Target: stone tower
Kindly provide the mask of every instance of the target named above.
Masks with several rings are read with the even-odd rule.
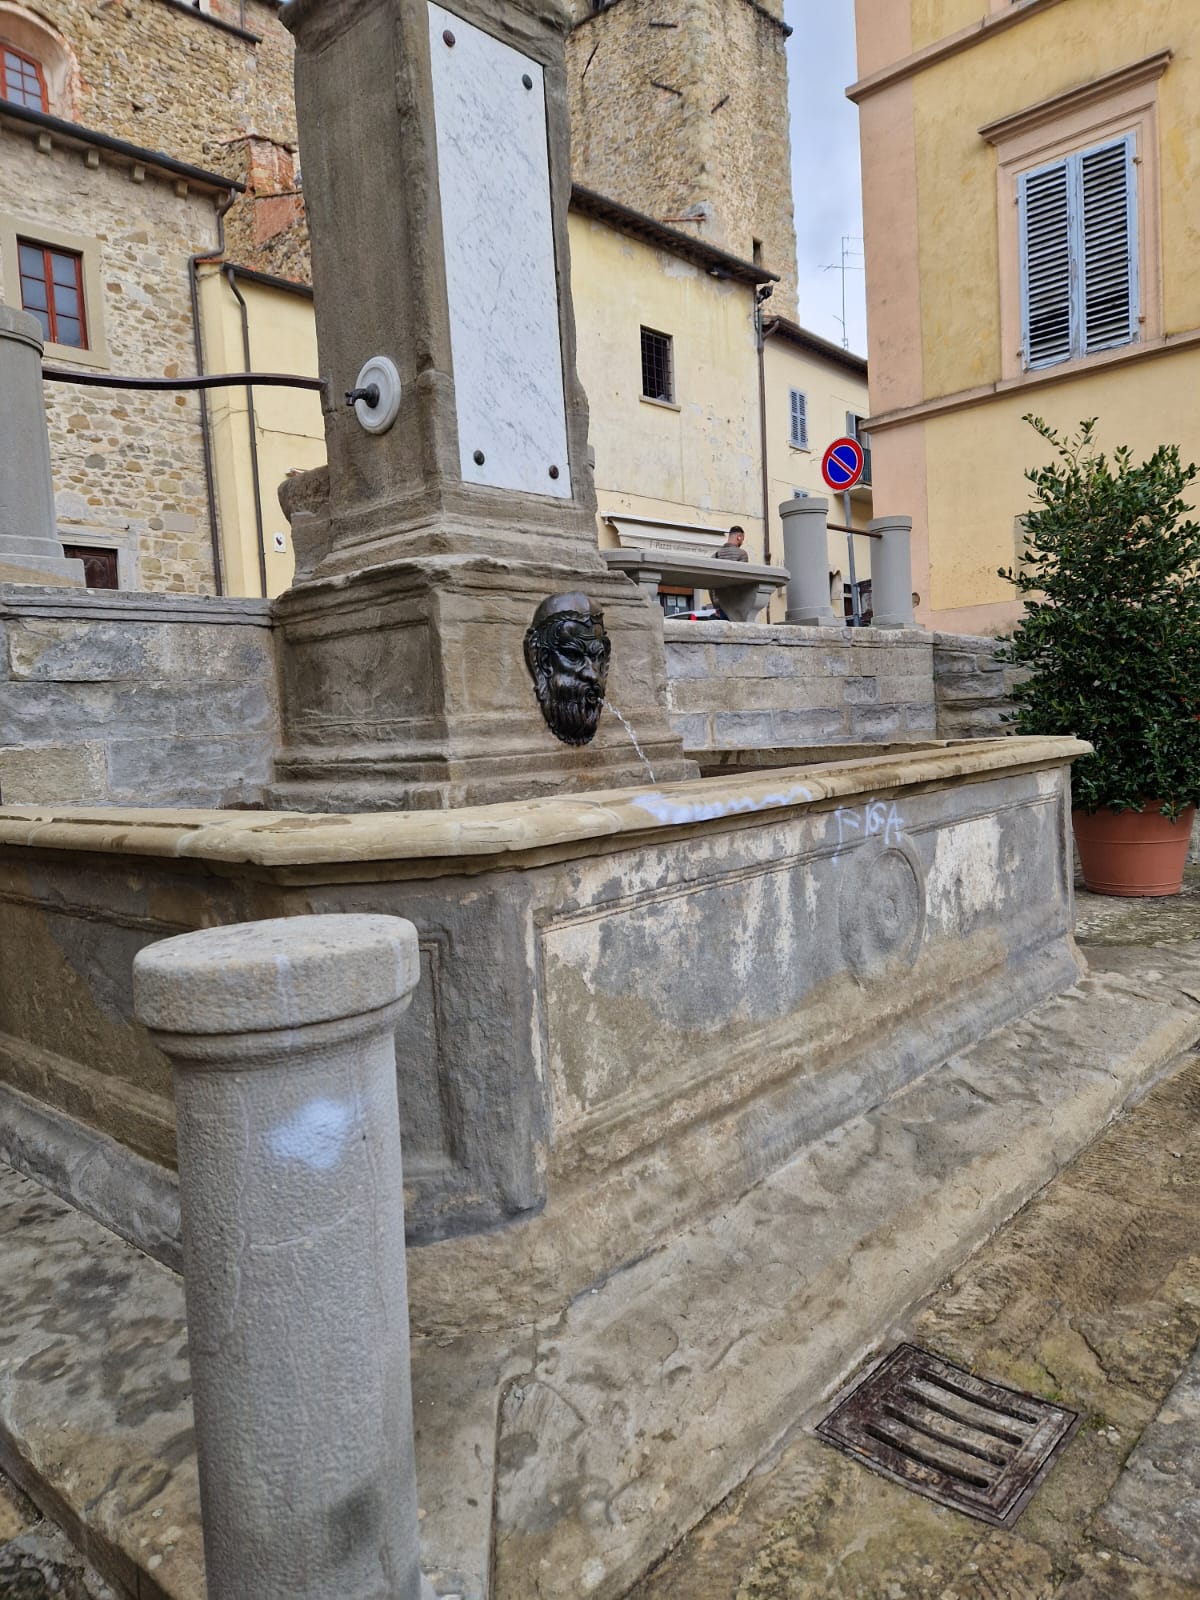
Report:
[[[771,312],[796,317],[796,252],[790,170],[785,42],[790,31],[783,21],[780,0],[573,0],[575,26],[567,42],[573,177],[579,183],[779,274]]]

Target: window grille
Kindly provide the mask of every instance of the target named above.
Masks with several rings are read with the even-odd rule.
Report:
[[[790,428],[789,439],[792,446],[803,449],[809,449],[807,407],[807,398],[805,393],[796,389],[790,389]]]
[[[34,241],[19,239],[18,246],[21,305],[39,320],[45,340],[51,343],[83,349],[88,348],[83,295],[82,256],[77,253],[50,248]]]
[[[1129,135],[1021,175],[1019,183],[1023,360],[1027,369],[1043,367],[1136,341],[1139,309],[1134,135]]]
[[[674,379],[672,355],[672,340],[670,336],[642,327],[641,336],[642,395],[651,399],[670,402],[674,401]]]
[[[45,112],[49,109],[43,70],[38,61],[9,45],[0,45],[0,97],[21,106]]]

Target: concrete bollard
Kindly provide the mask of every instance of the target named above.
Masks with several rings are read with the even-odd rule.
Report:
[[[40,323],[30,314],[0,302],[0,558],[0,574],[29,582],[84,583],[83,562],[65,558],[58,538],[41,365],[43,346]]]
[[[827,501],[816,496],[787,500],[779,506],[783,527],[784,562],[790,574],[787,586],[787,608],[784,621],[788,624],[814,626],[843,626],[831,606],[828,558]]]
[[[187,1315],[209,1600],[414,1600],[426,1593],[419,1571],[400,1137],[393,1030],[419,978],[417,931],[403,919],[378,915],[323,915],[214,928],[165,940],[140,951],[134,962],[135,1011],[174,1066]]]
[[[874,519],[868,524],[869,531],[882,535],[872,542],[872,626],[879,628],[917,627],[912,604],[912,583],[910,546],[912,517],[891,516]]]

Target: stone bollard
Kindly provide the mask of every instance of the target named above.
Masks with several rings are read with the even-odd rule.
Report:
[[[784,621],[788,624],[814,626],[842,626],[831,605],[828,558],[827,501],[816,496],[788,500],[779,506],[783,527],[784,562],[790,574],[787,586],[787,608]]]
[[[890,516],[873,519],[868,525],[869,530],[882,536],[872,542],[871,578],[872,626],[879,628],[917,627],[912,606],[912,582],[910,544],[912,517]]]
[[[174,1066],[186,1301],[208,1592],[216,1600],[416,1600],[426,1593],[419,1570],[400,1136],[393,1030],[420,976],[416,930],[405,920],[383,915],[324,915],[272,920],[186,934],[149,946],[134,959],[135,1012]]]
[[[40,322],[29,313],[0,303],[0,556],[0,577],[15,577],[22,581],[83,584],[84,572],[82,561],[65,558],[58,537],[41,367],[43,347]]]

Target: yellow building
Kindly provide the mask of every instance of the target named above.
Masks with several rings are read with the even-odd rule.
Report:
[[[276,596],[291,584],[294,568],[288,525],[277,499],[278,486],[289,473],[321,466],[326,458],[320,394],[309,389],[256,385],[210,390],[206,402],[225,592],[240,596]],[[311,290],[292,282],[219,262],[200,268],[199,301],[205,370],[209,374],[251,371],[314,378],[317,374],[317,349]]]
[[[744,527],[750,560],[784,564],[778,504],[798,492],[825,493],[819,474],[822,450],[867,408],[866,363],[790,322],[765,318],[758,290],[771,287],[762,268],[577,186],[569,220],[579,370],[589,401],[600,545],[674,548],[704,554],[719,546],[733,523]],[[319,465],[325,456],[319,396],[305,390],[254,387],[250,402],[242,386],[211,392],[208,400],[224,576],[229,594],[276,595],[290,583],[294,560],[276,495],[288,471]],[[200,300],[206,371],[317,374],[317,357],[309,291],[265,275],[213,264],[202,269]],[[831,508],[830,570],[842,581],[848,565],[840,501]],[[687,611],[708,601],[706,593],[668,586],[662,595],[665,609]],[[869,487],[853,497],[854,524],[863,529],[871,513]],[[857,578],[869,581],[869,540],[856,538]],[[799,396],[805,428],[796,429]],[[782,593],[771,613],[783,615]]]
[[[849,92],[860,108],[869,332],[871,430],[875,500],[880,514],[911,513],[919,619],[951,631],[990,632],[1007,627],[1020,609],[996,569],[1013,561],[1028,495],[1023,469],[1046,458],[1046,449],[1021,418],[1032,411],[1063,429],[1096,415],[1103,447],[1128,444],[1139,454],[1174,441],[1188,458],[1200,454],[1200,278],[1195,269],[1200,227],[1200,6],[1159,0],[856,0],[860,79]]]

